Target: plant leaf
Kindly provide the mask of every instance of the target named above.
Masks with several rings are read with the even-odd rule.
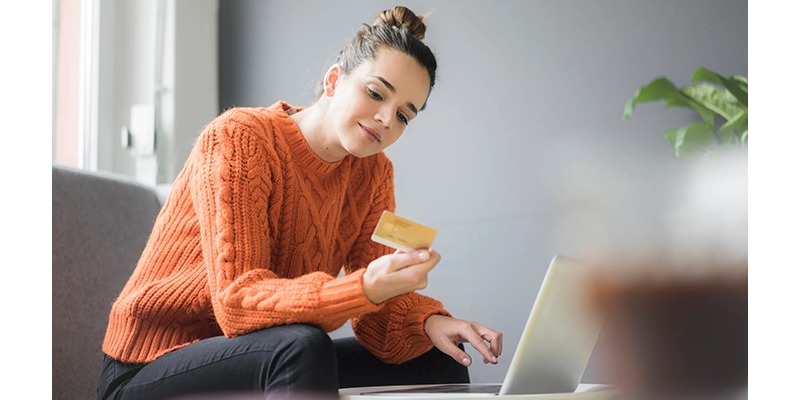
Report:
[[[700,67],[694,71],[692,78],[692,82],[703,81],[714,83],[723,87],[732,93],[743,106],[747,108],[748,102],[748,93],[742,89],[739,84],[721,76],[717,73],[702,67]]]
[[[707,148],[713,136],[714,132],[713,124],[703,123],[692,124],[676,129],[664,131],[664,135],[667,140],[673,147],[675,157],[682,158],[703,153]]]
[[[681,92],[704,106],[710,110],[720,115],[728,121],[732,120],[736,115],[747,110],[733,97],[728,95],[729,92],[707,84],[698,84],[696,85],[688,86],[681,89]]]
[[[634,110],[635,104],[652,101],[668,99],[673,91],[677,91],[677,89],[671,81],[665,77],[658,77],[646,85],[642,86],[635,92],[634,97],[627,102],[624,109],[624,113],[622,119],[624,121],[628,119],[632,114]]]
[[[745,129],[742,134],[741,139],[742,143],[749,141],[748,131],[749,130]]]
[[[748,91],[748,79],[745,77],[738,75],[733,75],[730,79],[738,83],[740,87],[746,94]]]
[[[748,112],[745,110],[739,113],[723,125],[722,126],[719,131],[719,139],[721,143],[730,143],[736,141],[743,132],[746,132],[748,128]]]
[[[649,102],[659,100],[666,100],[668,107],[679,106],[691,108],[700,113],[704,120],[708,123],[713,124],[713,113],[704,106],[690,98],[677,89],[673,83],[665,77],[659,77],[638,89],[631,100],[626,103],[622,120],[625,121],[632,115],[635,105],[639,103]]]

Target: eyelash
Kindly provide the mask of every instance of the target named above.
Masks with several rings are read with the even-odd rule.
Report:
[[[376,92],[371,89],[367,88],[367,90],[372,98],[376,100],[383,100],[383,98]],[[398,119],[403,123],[408,126],[408,120],[403,114],[399,113],[398,114]]]

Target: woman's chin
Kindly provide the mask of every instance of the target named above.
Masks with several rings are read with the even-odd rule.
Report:
[[[362,158],[367,157],[373,155],[377,153],[375,146],[366,146],[358,144],[352,144],[345,148],[348,152],[348,153],[358,158]]]
[[[350,152],[351,155],[358,158],[363,158],[376,154],[375,152],[360,152],[356,151],[354,152]]]

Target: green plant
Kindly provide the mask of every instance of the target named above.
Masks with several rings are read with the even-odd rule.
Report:
[[[658,77],[648,84],[639,88],[632,99],[626,103],[622,120],[626,120],[632,115],[636,104],[654,101],[666,100],[666,108],[676,106],[694,109],[703,118],[703,122],[691,124],[678,129],[664,130],[664,136],[674,149],[674,155],[681,158],[704,153],[708,150],[710,142],[714,137],[719,145],[735,144],[746,146],[748,139],[748,81],[746,77],[736,75],[726,78],[713,71],[700,67],[692,74],[692,84],[678,89],[667,77]],[[717,115],[727,121],[717,130],[715,124],[715,119]]]

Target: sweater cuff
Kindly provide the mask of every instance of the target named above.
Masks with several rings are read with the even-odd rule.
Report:
[[[363,314],[377,311],[383,308],[383,304],[376,305],[369,300],[364,293],[363,286],[363,275],[367,270],[364,268],[343,277],[334,279],[324,284],[322,290],[321,302],[319,312],[327,318],[336,320],[341,319],[346,320]]]

